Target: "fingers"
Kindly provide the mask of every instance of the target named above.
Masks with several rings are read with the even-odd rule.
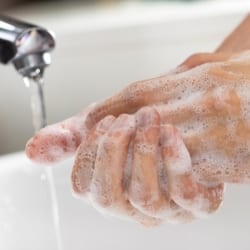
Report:
[[[95,169],[91,186],[91,191],[93,200],[99,204],[104,207],[108,207],[115,204],[122,196],[123,192],[123,172],[127,156],[127,152],[130,139],[134,129],[134,122],[131,116],[125,114],[118,117],[112,125],[108,131],[102,139],[99,144],[95,164]]]
[[[89,191],[90,197],[95,206],[100,210],[127,218],[131,218],[146,226],[154,226],[159,224],[163,219],[172,222],[186,222],[194,219],[192,213],[181,208],[174,202],[169,200],[168,191],[166,187],[163,193],[159,184],[157,164],[157,155],[159,152],[159,116],[153,108],[144,108],[136,114],[137,124],[135,124],[135,120],[134,116],[124,114],[115,119],[113,116],[109,116],[100,121],[94,129],[90,131],[89,135],[79,148],[72,174],[72,182],[74,191],[81,197]],[[135,149],[144,148],[138,145],[145,145],[151,142],[152,154],[149,152],[142,156],[130,150],[133,145]],[[133,159],[133,165],[138,165],[141,169],[145,163],[144,175],[137,171],[133,173],[128,173],[127,165],[131,163],[128,159]],[[135,138],[135,142],[131,143],[135,133],[135,126],[137,126],[137,130]],[[142,197],[146,197],[146,202],[141,206]],[[141,192],[137,192],[138,185],[142,187]],[[140,182],[134,181],[140,177]],[[127,188],[131,189],[127,193]]]
[[[192,213],[181,208],[173,201],[170,200],[168,186],[166,182],[168,176],[162,174],[162,160],[160,152],[160,119],[159,115],[154,108],[146,107],[138,111],[135,116],[136,122],[136,132],[133,145],[133,155],[130,186],[129,187],[129,199],[132,205],[147,215],[159,218],[163,218],[169,222],[173,222],[177,223],[190,221],[194,219]]]
[[[124,183],[124,169],[127,157],[128,149],[131,137],[134,132],[135,126],[134,118],[132,116],[124,114],[119,116],[113,123],[109,130],[107,132],[102,138],[99,144],[96,157],[93,178],[90,188],[92,202],[105,211],[114,214],[122,215],[126,217],[131,217],[146,226],[151,226],[160,223],[160,220],[148,216],[143,214],[136,209],[132,207],[126,196],[126,191],[125,189],[126,183]]]
[[[35,162],[48,164],[49,163],[57,162],[66,158],[74,154],[82,140],[85,136],[87,132],[84,122],[87,114],[93,107],[92,104],[81,113],[62,122],[48,126],[37,132],[34,137],[29,140],[26,145],[26,153],[28,157]]]
[[[81,135],[78,131],[73,128],[72,129],[64,124],[54,124],[43,129],[36,133],[34,137],[29,140],[26,145],[26,155],[32,160],[39,163],[44,163],[46,164],[60,161],[72,155],[75,151],[80,143],[81,139]]]
[[[164,163],[169,179],[170,192],[171,196],[176,203],[182,207],[186,209],[194,212],[196,216],[202,216],[213,212],[217,210],[221,204],[223,199],[223,194],[224,188],[223,183],[213,187],[206,186],[197,182],[195,177],[192,171],[191,159],[187,150],[176,129],[171,125],[162,126],[161,134],[162,154]]]
[[[164,203],[164,198],[161,192],[159,184],[158,175],[158,166],[157,166],[159,162],[157,158],[158,156],[159,140],[160,122],[160,118],[157,112],[153,108],[148,107],[140,110],[136,113],[135,117],[137,125],[135,137],[134,139],[132,171],[129,192],[129,197],[131,202],[135,207],[144,212],[151,215],[155,215],[157,211],[161,208]]]
[[[115,119],[115,117],[111,116],[107,116],[96,125],[89,133],[85,140],[83,141],[78,149],[77,154],[73,168],[71,177],[73,190],[76,194],[82,196],[88,192],[89,188],[92,178],[95,164],[96,154],[99,142],[101,138],[106,132],[110,127]]]

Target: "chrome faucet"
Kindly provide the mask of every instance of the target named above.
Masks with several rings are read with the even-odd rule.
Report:
[[[55,41],[52,33],[45,29],[41,27],[21,21],[8,17],[4,16],[0,16],[0,62],[4,64],[12,63],[17,71],[24,77],[33,78],[37,76],[42,76],[44,71],[45,67],[49,65],[51,61],[49,52],[55,47]]]

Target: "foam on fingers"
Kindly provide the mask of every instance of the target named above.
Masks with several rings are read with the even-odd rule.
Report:
[[[86,117],[89,112],[96,104],[91,104],[80,113],[68,119],[63,121],[46,127],[37,132],[34,137],[29,140],[26,145],[26,153],[27,157],[34,161],[38,163],[44,163],[44,164],[57,162],[65,159],[73,155],[81,142],[85,137],[88,132],[85,125],[85,121]]]
[[[171,197],[177,204],[186,209],[193,212],[196,216],[201,217],[205,215],[209,214],[217,210],[221,204],[223,199],[224,188],[223,184],[219,184],[214,186],[206,186],[202,184],[197,182],[192,170],[191,159],[189,154],[176,128],[171,125],[164,125],[161,130],[162,146],[162,152],[164,164],[169,177],[170,193]]]
[[[163,168],[162,163],[162,158],[160,152],[160,119],[159,115],[155,109],[151,107],[144,107],[137,112],[135,116],[137,127],[134,139],[132,161],[132,171],[129,189],[129,199],[132,205],[144,214],[161,219],[165,220],[171,223],[182,223],[195,219],[191,212],[182,208],[170,199],[167,185],[162,184],[168,182],[168,176],[162,175],[161,173]]]
[[[36,135],[31,139],[30,139],[26,145],[26,153],[29,158],[34,161],[38,163],[50,163],[57,162],[66,158],[70,156],[74,153],[81,141],[81,137],[79,133],[70,130],[66,128],[64,128],[59,125],[54,125],[45,128],[36,133]]]
[[[165,201],[160,189],[158,177],[157,162],[157,153],[159,138],[159,132],[160,118],[158,113],[154,109],[149,107],[146,107],[141,109],[136,113],[135,117],[137,125],[136,132],[134,140],[132,170],[130,185],[129,190],[129,198],[132,203],[136,208],[149,215],[153,216],[157,214],[158,210],[161,210],[162,206],[165,205]]]
[[[123,176],[123,172],[127,154],[128,147],[130,140],[131,135],[134,129],[134,124],[133,117],[125,114],[118,117],[113,123],[105,134],[100,141],[97,152],[95,163],[95,168],[91,185],[90,187],[92,200],[100,206],[103,207],[107,207],[107,209],[112,209],[115,205],[119,206],[120,200],[124,200]]]
[[[77,151],[77,155],[73,166],[71,178],[73,191],[78,195],[82,196],[88,192],[92,178],[95,165],[96,156],[99,143],[102,137],[108,130],[112,124],[116,117],[111,116],[107,116],[99,122],[89,133],[85,140],[82,142]]]
[[[134,117],[123,113],[110,124],[109,128],[100,140],[97,151],[93,176],[91,185],[90,186],[90,198],[94,206],[100,211],[104,213],[114,215],[120,218],[129,218],[135,220],[145,226],[153,226],[161,222],[158,219],[145,215],[132,206],[127,198],[127,194],[124,185],[124,168],[130,140],[135,128]]]

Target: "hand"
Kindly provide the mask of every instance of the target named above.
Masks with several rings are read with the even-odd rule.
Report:
[[[238,147],[237,142],[246,142],[246,138],[231,136],[229,145],[220,139],[222,131],[222,127],[227,129],[231,126],[235,126],[235,122],[238,117],[244,118],[235,107],[235,94],[240,100],[240,105],[244,101],[244,109],[246,100],[237,87],[245,87],[248,75],[246,70],[248,53],[233,57],[228,55],[216,54],[205,54],[193,56],[184,62],[175,72],[161,77],[133,84],[121,92],[105,101],[89,108],[80,114],[59,124],[50,126],[40,131],[27,145],[27,153],[29,157],[37,161],[52,162],[73,153],[82,141],[78,154],[80,156],[82,145],[88,143],[86,139],[97,124],[108,115],[118,116],[123,113],[134,113],[144,106],[154,106],[153,110],[146,111],[159,113],[161,128],[170,123],[178,127],[192,157],[194,176],[190,172],[191,165],[187,150],[185,158],[188,163],[185,168],[189,174],[185,174],[183,178],[171,172],[171,168],[166,171],[173,183],[182,183],[179,189],[172,188],[169,195],[179,206],[186,211],[191,211],[191,217],[197,208],[194,201],[189,199],[177,200],[184,195],[173,195],[173,193],[183,193],[183,187],[192,186],[188,193],[197,193],[197,190],[203,194],[203,198],[210,194],[207,188],[203,185],[198,183],[207,182],[219,192],[215,192],[217,199],[213,200],[214,208],[218,206],[223,188],[219,183],[226,181],[247,181],[247,167],[243,165],[243,171],[236,171],[232,168],[221,166],[221,159],[230,162],[234,155],[225,154],[230,145],[232,153],[237,154]],[[75,187],[78,180],[74,178],[77,168],[77,159],[73,174],[73,182]],[[176,148],[176,152],[181,148],[185,148],[184,144],[177,143],[180,148]],[[139,210],[145,214],[151,215],[144,209]],[[162,218],[157,211],[152,215]],[[217,95],[223,90],[226,95]],[[238,80],[238,86],[232,83]],[[198,124],[198,130],[193,126]],[[175,167],[174,159],[171,164]],[[164,135],[160,134],[161,141]],[[203,158],[206,153],[208,158]],[[155,178],[152,183],[157,183]],[[177,132],[177,138],[181,141]],[[246,175],[242,178],[242,172]],[[204,210],[209,212],[208,207]],[[246,118],[242,119],[247,122]],[[212,159],[214,164],[211,164]]]
[[[177,130],[171,125],[161,125],[160,117],[154,108],[147,107],[141,109],[133,115],[123,114],[117,117],[107,116],[93,127],[85,141],[80,145],[72,174],[73,190],[81,197],[88,197],[97,208],[113,213],[130,217],[145,225],[155,225],[162,221],[173,222],[184,222],[214,212],[221,203],[223,195],[223,183],[210,187],[197,183],[195,177],[192,172],[191,159],[187,150]]]

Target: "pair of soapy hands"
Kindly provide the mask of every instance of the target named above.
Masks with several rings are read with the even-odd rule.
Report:
[[[109,213],[133,219],[146,226],[158,225],[162,222],[187,222],[214,212],[219,208],[223,199],[224,183],[250,183],[250,50],[238,54],[209,53],[197,54],[190,57],[174,70],[165,75],[152,79],[137,82],[130,85],[120,92],[101,102],[89,106],[80,113],[62,122],[47,127],[38,132],[27,144],[26,151],[29,158],[37,162],[48,163],[57,162],[77,152],[71,178],[74,192],[80,197],[90,200],[94,206]]]

